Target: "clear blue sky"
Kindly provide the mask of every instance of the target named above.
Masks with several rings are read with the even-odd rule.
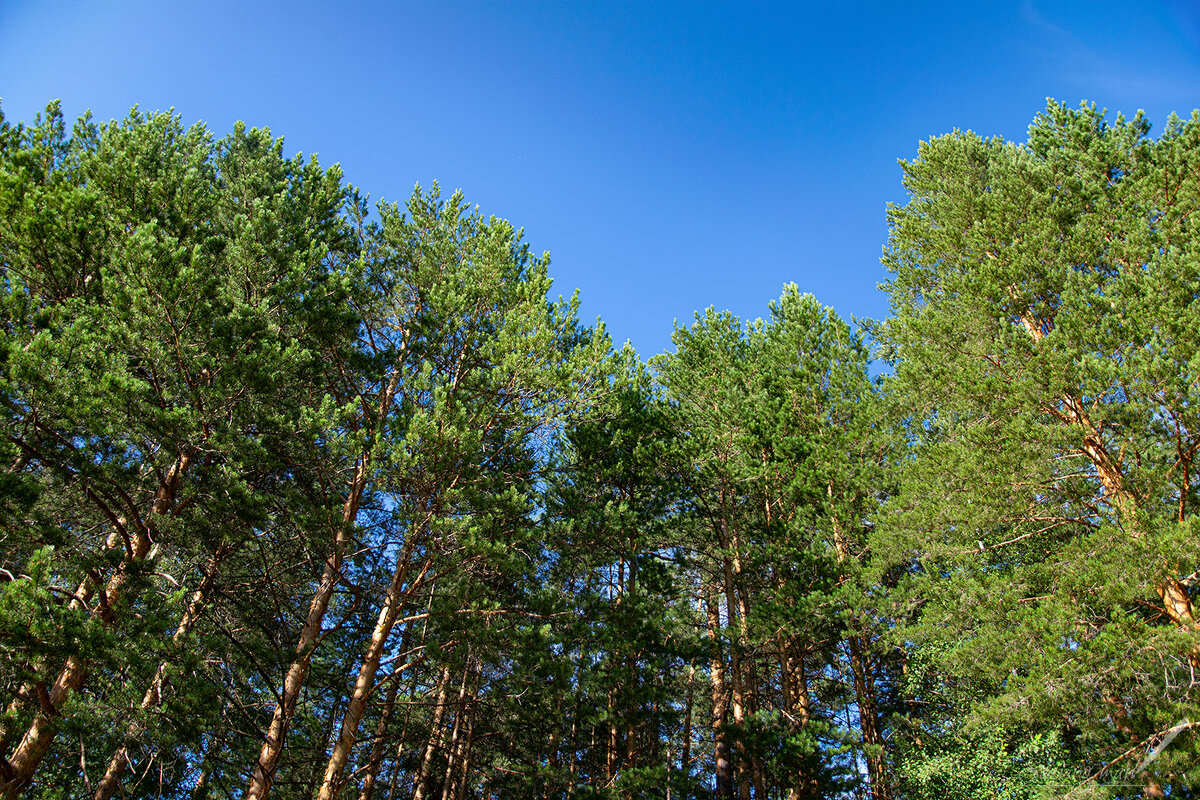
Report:
[[[286,137],[286,149],[342,163],[349,179],[376,199],[405,200],[416,183],[462,189],[469,201],[524,228],[534,251],[550,251],[557,292],[581,291],[584,319],[604,318],[616,340],[630,339],[645,358],[668,347],[673,324],[712,304],[753,320],[790,280],[848,318],[884,316],[879,256],[886,237],[885,204],[904,200],[896,159],[913,156],[918,140],[959,128],[1020,139],[1048,95],[1075,104],[1086,98],[1113,112],[1145,109],[1158,131],[1171,110],[1185,115],[1200,104],[1200,4],[1196,0],[891,2],[424,2],[57,2],[53,0],[0,0],[0,105],[10,120],[29,120],[50,99],[61,98],[70,117],[89,109],[102,119],[124,116],[135,102],[148,111],[174,107],[187,123],[202,119],[219,136],[240,119]]]

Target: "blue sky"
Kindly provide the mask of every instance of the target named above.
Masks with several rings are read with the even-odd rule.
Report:
[[[849,318],[886,315],[879,256],[886,237],[886,203],[904,201],[897,159],[913,156],[919,140],[960,128],[1018,139],[1049,96],[1075,104],[1086,98],[1113,113],[1146,110],[1157,132],[1171,111],[1186,115],[1200,104],[1200,5],[1195,0],[857,3],[563,2],[137,2],[0,0],[0,104],[9,120],[29,120],[49,99],[61,98],[70,117],[89,109],[102,119],[124,116],[135,102],[144,110],[176,109],[186,122],[202,120],[220,136],[239,119],[286,137],[286,148],[341,163],[349,179],[376,199],[404,201],[417,183],[463,190],[468,201],[523,228],[534,251],[550,251],[557,293],[580,290],[585,321],[601,316],[617,341],[631,340],[644,358],[668,348],[672,325],[711,305],[753,320],[789,281]]]

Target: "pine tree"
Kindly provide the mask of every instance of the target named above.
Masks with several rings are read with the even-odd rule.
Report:
[[[1149,139],[1143,117],[1109,123],[1092,105],[1074,109],[1053,102],[1033,122],[1023,145],[959,132],[922,143],[916,159],[904,165],[908,204],[890,211],[891,233],[886,254],[893,316],[876,331],[897,369],[889,388],[908,423],[916,453],[891,520],[894,563],[906,565],[920,624],[904,635],[938,651],[941,668],[984,689],[971,703],[1024,730],[1077,737],[1080,778],[1108,771],[1110,759],[1151,746],[1180,720],[1195,717],[1197,699],[1190,676],[1198,658],[1193,577],[1200,558],[1195,534],[1197,426],[1198,261],[1191,219],[1197,202],[1200,119],[1171,120],[1160,139]],[[1145,782],[1150,795],[1194,783],[1195,737],[1187,733],[1149,767]]]
[[[37,492],[37,501],[9,520],[3,635],[8,689],[3,786],[9,796],[27,790],[62,726],[109,719],[126,740],[140,738],[145,722],[118,723],[125,708],[152,717],[179,649],[173,635],[194,625],[224,554],[266,522],[257,509],[282,472],[278,458],[302,429],[321,350],[354,333],[335,266],[350,244],[340,213],[348,195],[337,171],[281,158],[281,144],[264,132],[239,130],[218,143],[199,125],[185,130],[174,116],[137,114],[100,127],[83,118],[69,135],[56,105],[30,128],[6,128],[1,170],[6,308],[13,309],[5,333],[8,440],[19,450],[10,471]],[[29,619],[29,591],[66,598],[48,614]],[[98,739],[100,767],[127,745]],[[71,774],[77,768],[59,761],[55,768]],[[116,788],[105,780],[100,797]],[[115,771],[129,758],[113,758]]]

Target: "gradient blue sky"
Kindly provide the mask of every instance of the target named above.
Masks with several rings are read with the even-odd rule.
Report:
[[[1185,115],[1200,104],[1200,3],[1195,0],[774,3],[658,2],[193,2],[0,0],[0,106],[10,120],[29,120],[50,99],[61,98],[70,117],[89,109],[102,119],[124,116],[135,102],[147,111],[174,108],[188,123],[201,119],[220,136],[239,119],[286,137],[286,152],[318,153],[323,163],[341,162],[349,179],[376,199],[404,201],[416,183],[462,189],[469,201],[524,228],[534,251],[550,251],[557,293],[580,289],[585,321],[602,316],[617,341],[631,340],[644,358],[668,348],[672,326],[710,304],[753,320],[791,280],[848,318],[886,315],[879,256],[886,237],[885,204],[905,200],[896,159],[913,155],[919,140],[958,128],[1019,139],[1049,95],[1075,104],[1086,98],[1114,113],[1146,109],[1157,132],[1171,111]]]

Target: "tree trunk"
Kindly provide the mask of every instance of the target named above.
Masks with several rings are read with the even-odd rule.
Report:
[[[382,708],[380,718],[376,728],[371,750],[358,800],[371,800],[383,759],[386,737],[401,683],[399,679],[399,669],[388,678],[391,682]]]
[[[884,746],[874,682],[870,669],[869,659],[865,657],[866,648],[863,639],[855,634],[847,639],[851,662],[851,668],[855,689],[862,738],[865,745],[871,796],[872,800],[893,800],[884,751]]]
[[[227,728],[221,727],[214,731],[212,737],[202,752],[198,766],[199,774],[188,797],[192,800],[204,800],[208,795],[208,788],[213,768],[214,757],[219,755],[229,731]],[[222,718],[228,706],[228,700],[222,704]]]
[[[205,607],[221,561],[231,548],[221,545],[210,557],[200,585],[194,592],[172,638],[172,646],[178,648],[189,633]],[[110,800],[116,793],[121,779],[129,765],[128,749],[123,744],[113,755],[104,776],[97,785],[93,796],[95,800]],[[169,662],[164,661],[159,666],[142,700],[140,707],[144,711],[161,704],[163,687]],[[141,725],[137,722],[131,722],[126,731],[126,738],[132,740],[141,732]]]
[[[1137,742],[1137,735],[1129,719],[1127,703],[1115,694],[1110,694],[1105,697],[1106,701],[1114,707],[1113,719],[1116,729],[1132,741]],[[1143,771],[1140,775],[1143,782],[1144,792],[1143,796],[1152,800],[1163,800],[1167,797],[1160,783],[1147,771]]]
[[[420,670],[414,670],[408,687],[406,696],[410,701],[403,704],[404,714],[400,733],[396,740],[395,753],[388,783],[388,800],[395,800],[399,783],[400,769],[402,758],[402,753],[407,749],[408,735],[412,720],[414,703],[410,700],[415,696],[420,683]],[[418,649],[423,658],[427,637],[429,618],[428,613],[423,621],[419,645]],[[434,585],[430,584],[427,610],[431,612]],[[371,800],[371,798],[363,795],[358,800]],[[406,628],[405,637],[409,630]]]
[[[310,607],[295,650],[295,657],[290,665],[258,758],[244,796],[244,800],[263,800],[269,793],[288,727],[307,676],[313,653],[320,640],[324,617],[336,585],[341,576],[342,559],[349,542],[367,480],[369,454],[364,453],[357,463],[338,526],[334,533],[333,549],[326,559],[318,587],[310,603]]]
[[[1128,487],[1120,459],[1109,453],[1102,440],[1100,429],[1091,421],[1081,401],[1073,397],[1067,397],[1064,403],[1069,413],[1070,420],[1083,428],[1082,451],[1094,465],[1106,495],[1116,511],[1122,524],[1130,528],[1133,536],[1142,536],[1141,502]],[[1187,632],[1195,632],[1197,628],[1195,611],[1187,588],[1172,575],[1165,575],[1155,586],[1166,615],[1175,625]],[[1194,645],[1188,653],[1193,666],[1200,669],[1200,645]]]
[[[872,800],[891,800],[892,795],[883,750],[883,739],[878,713],[874,683],[865,654],[869,649],[864,638],[851,630],[846,640],[850,656],[851,669],[859,715],[860,730],[865,747],[868,766],[868,775]],[[839,564],[844,564],[852,559],[849,543],[840,522],[836,517],[831,517],[833,536]],[[832,503],[834,499],[834,490],[831,482],[827,487],[827,495]],[[857,623],[857,617],[851,619],[851,626]]]
[[[734,792],[727,731],[727,718],[729,702],[729,692],[725,680],[724,659],[719,647],[721,633],[719,603],[714,593],[706,598],[708,636],[713,643],[713,654],[710,661],[710,671],[712,702],[712,718],[711,725],[713,734],[716,795],[721,800],[732,800]]]
[[[41,707],[6,765],[4,779],[0,784],[0,793],[6,798],[16,798],[29,787],[57,732],[57,717],[63,704],[84,685],[87,674],[87,665],[82,659],[73,655],[68,657],[48,691],[41,683]],[[99,595],[100,600],[92,614],[110,627],[116,624],[113,610],[121,601],[130,579],[130,572],[134,565],[147,560],[153,561],[158,553],[154,544],[157,517],[170,515],[175,508],[178,490],[183,477],[193,464],[194,453],[187,452],[178,456],[156,492],[150,510],[144,519],[135,519],[132,532],[116,517],[109,518],[111,522],[128,534],[125,558]]]
[[[685,701],[684,719],[680,757],[679,772],[685,783],[690,775],[691,747],[693,720],[694,694],[695,675],[696,669],[694,663],[689,666],[689,671]]]
[[[404,718],[399,735],[396,739],[395,752],[388,782],[388,800],[396,800],[403,752],[407,749],[408,734],[412,716],[412,703],[407,701],[404,705]],[[413,697],[419,684],[419,672],[415,670],[412,679],[407,691],[407,697]],[[423,646],[425,641],[424,630],[421,639]],[[361,796],[359,800],[371,800]]]
[[[208,785],[211,771],[207,764],[201,770],[190,796],[191,800],[202,800],[208,796]]]
[[[790,674],[790,681],[793,688],[793,705],[790,711],[802,730],[809,724],[812,714],[812,701],[803,660],[805,652],[793,642],[788,648],[786,658],[786,667]],[[788,794],[788,800],[812,800],[820,796],[819,787],[815,776],[811,774],[807,768],[801,768],[796,771],[793,782]]]
[[[729,672],[728,681],[729,707],[737,734],[733,748],[737,756],[733,764],[733,777],[740,800],[750,800],[750,783],[748,775],[748,756],[742,737],[744,722],[744,692],[742,662],[743,629],[746,621],[740,614],[744,607],[740,601],[734,579],[735,573],[732,559],[727,557],[723,560],[724,590],[730,629],[737,631],[729,647]],[[735,607],[739,613],[735,614]]]
[[[317,590],[314,595],[278,700],[243,800],[264,800],[269,793],[288,728],[309,670],[314,650],[320,644],[323,621],[335,587],[341,576],[342,561],[357,519],[359,507],[369,479],[373,450],[368,436],[368,445],[359,455],[333,539],[332,549],[325,562]],[[361,398],[370,433],[381,431],[389,414],[401,376],[400,370],[395,370],[379,397],[378,408],[370,409],[366,398]]]
[[[450,670],[450,666],[444,666],[439,677],[435,706],[426,743],[418,773],[414,781],[414,789],[413,800],[428,800],[430,793],[429,784],[435,753],[439,747],[443,729],[443,723],[447,701],[447,693]]]
[[[1102,429],[1092,421],[1082,400],[1070,394],[1064,394],[1061,399],[1065,413],[1058,409],[1044,409],[1065,423],[1078,426],[1082,432],[1079,452],[1088,458],[1094,466],[1106,496],[1123,524],[1131,527],[1133,536],[1142,535],[1138,518],[1141,504],[1127,484],[1120,455],[1113,456],[1103,442]],[[1195,610],[1185,587],[1173,576],[1168,575],[1158,582],[1156,588],[1167,616],[1175,625],[1191,633],[1197,630]],[[1041,327],[1029,316],[1023,315],[1020,321],[1035,344],[1041,342],[1045,335]],[[1200,667],[1200,645],[1195,645],[1189,652],[1193,667]]]
[[[317,800],[333,800],[340,782],[351,751],[356,743],[359,726],[368,699],[375,686],[375,678],[388,640],[405,602],[423,578],[432,560],[428,555],[422,564],[420,572],[413,581],[409,581],[412,551],[416,544],[417,535],[410,531],[410,536],[395,570],[381,609],[351,697],[348,704],[337,741],[332,749]]]
[[[314,800],[314,796],[321,785],[319,777],[323,772],[318,759],[314,758],[303,764],[304,774],[302,778],[298,775],[293,776],[293,781],[303,786],[303,793],[299,796],[301,800]],[[320,753],[328,752],[333,742],[337,722],[342,713],[341,706],[345,704],[340,696],[334,695],[331,699],[331,704],[325,716],[323,730],[320,740]],[[301,769],[299,764],[295,769]]]
[[[724,587],[729,625],[736,633],[730,648],[730,669],[729,684],[733,721],[738,733],[735,743],[736,759],[734,765],[734,774],[740,800],[751,800],[751,787],[757,759],[748,752],[742,735],[746,721],[747,687],[751,681],[746,669],[745,657],[748,640],[749,601],[744,579],[740,553],[741,543],[737,527],[729,525],[725,492],[722,491],[722,515],[720,521],[720,544],[726,554],[723,560]]]
[[[542,786],[542,794],[543,800],[548,800],[551,790],[551,786],[556,783],[560,764],[560,751],[562,744],[560,722],[563,718],[563,696],[561,692],[556,699],[554,715],[552,720],[547,743],[546,761],[551,778],[547,779]]]
[[[604,775],[606,784],[610,784],[614,781],[619,765],[619,731],[617,721],[616,699],[617,689],[614,685],[607,693],[607,727],[605,743],[605,771]]]
[[[571,718],[570,742],[569,757],[567,794],[568,798],[574,798],[576,793],[577,777],[577,765],[579,744],[578,740],[579,734],[579,709],[577,704]]]
[[[468,779],[470,772],[470,764],[471,752],[474,741],[474,727],[476,709],[473,702],[467,722],[467,727],[461,762],[461,771],[458,781],[458,785],[453,800],[464,800],[468,787]]]
[[[88,611],[88,603],[92,600],[101,580],[94,575],[88,575],[81,580],[67,606],[69,610],[80,611]],[[37,702],[37,685],[33,683],[24,683],[16,690],[6,710],[10,717],[15,716],[21,707]],[[128,535],[124,519],[113,516],[112,523],[113,529],[106,540],[105,549],[111,551],[123,546],[123,535]],[[7,752],[16,732],[0,722],[0,753]],[[0,770],[6,769],[8,762],[0,759]],[[44,665],[38,664],[35,668],[39,672]],[[10,775],[4,774],[0,778],[9,779]],[[99,499],[93,493],[92,498],[99,503]]]
[[[474,666],[472,658],[469,653],[457,699],[454,722],[447,749],[447,764],[442,787],[441,800],[453,800],[456,794],[455,787],[456,776],[462,765],[465,753],[465,743],[469,736],[469,705],[473,704],[475,694],[474,681]]]

